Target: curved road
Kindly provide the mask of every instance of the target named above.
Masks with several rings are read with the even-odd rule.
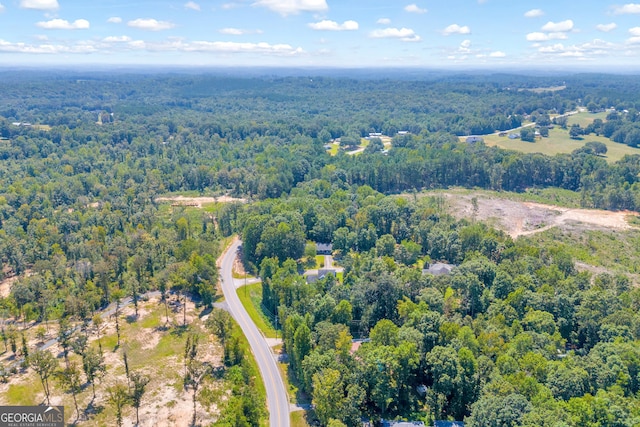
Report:
[[[221,264],[221,285],[230,313],[239,324],[243,332],[247,338],[257,362],[265,384],[271,427],[289,427],[290,423],[289,413],[290,409],[287,392],[280,374],[274,355],[266,341],[243,307],[237,295],[232,274],[233,263],[236,257],[238,249],[241,245],[241,241],[235,240],[229,247],[223,256]]]

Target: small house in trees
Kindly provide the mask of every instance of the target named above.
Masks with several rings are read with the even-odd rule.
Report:
[[[469,136],[466,138],[466,142],[469,143],[477,143],[484,142],[483,138],[480,136]]]
[[[455,265],[444,263],[436,263],[431,265],[427,268],[422,270],[423,274],[442,275],[449,275],[455,266]]]
[[[393,421],[381,420],[381,426],[384,427],[426,427],[423,421]]]
[[[306,282],[310,284],[313,283],[317,282],[319,280],[323,279],[329,275],[333,275],[335,278],[336,274],[336,270],[334,269],[330,269],[324,268],[326,269],[318,269],[317,274],[311,273],[306,275]]]
[[[316,251],[318,255],[331,255],[332,253],[332,244],[330,243],[317,243],[316,246]]]
[[[458,421],[435,421],[434,423],[434,427],[464,427],[464,422]]]

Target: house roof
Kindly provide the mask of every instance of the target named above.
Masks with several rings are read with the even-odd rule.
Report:
[[[322,252],[328,253],[332,252],[333,248],[332,244],[330,243],[316,243],[316,251],[319,253],[324,253]]]
[[[428,269],[423,270],[423,273],[429,273],[435,275],[441,275],[450,274],[453,269],[455,265],[443,263],[436,263],[432,265],[430,265]]]
[[[426,427],[424,423],[421,421],[388,421],[382,420],[381,422],[381,426],[386,427]]]

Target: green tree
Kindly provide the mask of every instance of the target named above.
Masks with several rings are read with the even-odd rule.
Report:
[[[522,141],[531,142],[535,142],[535,130],[531,127],[527,127],[520,129],[520,136]]]
[[[93,399],[94,401],[96,396],[95,391],[95,383],[96,379],[102,376],[106,373],[106,366],[101,353],[93,348],[90,348],[82,354],[82,367],[88,382],[92,384]]]
[[[340,419],[340,411],[344,404],[342,394],[343,385],[340,372],[334,369],[327,368],[313,376],[313,403],[316,414],[322,425],[327,425],[331,419]]]
[[[214,308],[213,310],[207,319],[206,324],[207,328],[217,337],[224,348],[228,339],[232,333],[234,325],[230,314],[225,310]]]
[[[485,395],[472,406],[471,416],[465,420],[465,425],[472,427],[515,427],[520,426],[523,416],[532,410],[532,406],[525,397],[519,394],[512,393],[506,396]]]
[[[135,408],[136,412],[136,425],[139,425],[139,410],[141,406],[143,397],[145,393],[148,384],[150,380],[148,377],[141,374],[137,372],[133,372],[131,376],[131,381],[133,385],[131,389],[131,405]]]
[[[50,397],[49,378],[55,373],[58,366],[58,361],[48,350],[34,350],[29,357],[29,363],[30,365],[38,375],[41,381],[45,394],[47,405],[50,405]]]
[[[71,362],[62,370],[56,372],[56,378],[64,390],[72,394],[77,416],[75,420],[80,420],[80,414],[77,400],[77,396],[81,391],[82,387],[82,383],[80,375],[80,370],[75,362]]]
[[[123,421],[123,412],[126,407],[131,403],[131,397],[128,389],[126,386],[119,383],[116,383],[115,385],[107,388],[108,397],[107,402],[113,407],[115,414],[118,427],[122,427]]]

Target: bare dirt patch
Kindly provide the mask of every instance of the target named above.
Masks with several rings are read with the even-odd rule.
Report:
[[[591,209],[582,209],[568,208],[538,203],[514,201],[481,194],[458,194],[447,193],[443,194],[451,208],[451,213],[458,218],[472,218],[488,222],[515,238],[521,236],[535,234],[549,229],[553,227],[577,227],[591,229],[611,229],[624,230],[633,228],[627,221],[627,217],[639,213],[627,211],[610,211]]]
[[[119,316],[122,333],[122,346],[115,349],[115,320],[113,316],[105,318],[101,331],[101,341],[108,374],[96,383],[96,399],[92,406],[102,409],[97,413],[83,413],[78,425],[82,426],[115,425],[113,410],[108,402],[107,388],[117,383],[127,384],[123,360],[123,351],[128,351],[130,368],[150,378],[140,411],[140,426],[190,426],[193,414],[192,390],[182,387],[184,341],[191,330],[200,335],[198,360],[214,367],[222,366],[222,351],[217,341],[211,338],[198,316],[199,311],[190,300],[187,304],[187,320],[190,324],[189,331],[182,330],[182,308],[169,312],[170,322],[165,326],[164,307],[155,296],[146,301],[140,301],[139,314],[136,318],[132,304],[122,308]],[[11,388],[28,386],[30,395],[24,398],[37,404],[45,401],[41,384],[33,371],[29,369],[12,374],[7,383],[0,383],[0,405],[10,404]],[[218,416],[221,399],[207,404],[197,403],[197,425],[214,425]],[[70,422],[75,419],[75,411],[71,396],[61,390],[57,382],[51,379],[51,403],[65,406]],[[92,392],[89,386],[84,388],[78,397],[81,412],[89,408]],[[124,426],[135,426],[135,411],[129,405],[124,414]],[[60,366],[64,366],[60,344],[55,344],[48,349],[57,359]],[[10,350],[0,354],[0,363],[8,367],[15,359]],[[211,378],[206,380],[204,387],[216,390],[226,386],[218,380]],[[89,331],[89,342],[96,347],[97,334],[92,326]],[[26,331],[31,350],[35,347],[32,328]],[[70,358],[81,365],[80,357],[71,351]],[[52,324],[50,336],[57,336],[57,328]],[[160,326],[154,319],[160,318]],[[136,319],[130,323],[127,318]]]
[[[226,196],[212,197],[195,197],[181,196],[161,197],[155,198],[156,202],[170,202],[174,205],[189,206],[200,208],[205,204],[218,203],[229,203],[236,202],[245,203],[247,199],[240,198],[236,198],[224,195]]]
[[[14,283],[20,279],[20,277],[27,277],[33,275],[32,270],[28,269],[25,271],[24,275],[20,276],[14,275],[10,268],[4,267],[3,271],[5,274],[5,278],[0,281],[0,297],[6,298],[10,295],[11,289]]]

